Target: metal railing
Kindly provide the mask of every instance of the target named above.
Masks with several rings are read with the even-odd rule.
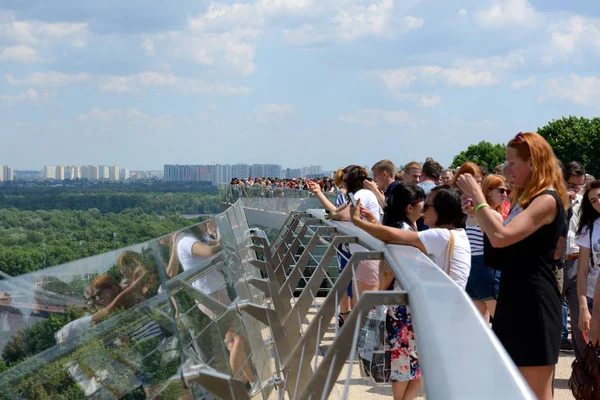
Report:
[[[534,399],[532,394],[503,348],[466,295],[450,278],[423,254],[411,247],[385,245],[348,223],[324,220],[323,210],[314,209],[290,213],[272,243],[261,230],[250,229],[249,222],[260,222],[260,211],[246,212],[242,198],[215,219],[223,249],[218,254],[171,278],[163,277],[169,265],[158,265],[163,278],[162,293],[143,303],[100,324],[80,340],[57,346],[25,361],[0,375],[1,398],[28,398],[20,388],[24,377],[32,376],[47,363],[64,364],[61,360],[87,344],[96,345],[98,339],[114,341],[116,327],[132,322],[139,308],[159,310],[168,317],[163,327],[178,338],[181,355],[179,372],[168,379],[191,388],[195,398],[217,398],[243,400],[259,396],[265,399],[323,399],[330,397],[348,398],[359,332],[369,311],[375,306],[410,304],[427,398],[435,399]],[[362,292],[342,328],[338,328],[336,314],[349,283],[357,293],[356,268],[362,260],[386,260],[401,287],[400,291]],[[236,295],[230,303],[196,289],[195,282],[217,271],[227,277],[226,290]],[[339,250],[340,244],[358,243],[368,250],[352,254],[345,269],[334,280],[326,273],[336,262],[336,257],[347,257]],[[237,370],[229,366],[227,349],[236,335],[244,336],[248,347]],[[256,380],[250,389],[245,382],[244,368],[250,366]],[[200,305],[216,317],[194,319]],[[335,383],[346,364],[349,368],[342,385]],[[169,258],[159,258],[159,242],[150,245],[161,262]],[[326,297],[318,297],[325,285],[330,289]],[[212,342],[219,348],[205,348]],[[161,398],[157,390],[151,398]]]

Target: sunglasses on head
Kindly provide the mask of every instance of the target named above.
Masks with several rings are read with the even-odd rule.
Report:
[[[520,143],[524,144],[528,144],[527,143],[524,136],[523,132],[519,132],[514,138],[513,140]]]

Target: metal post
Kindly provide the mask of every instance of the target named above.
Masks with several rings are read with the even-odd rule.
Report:
[[[113,232],[113,250],[116,250],[117,248],[116,241],[117,233],[115,232]]]
[[[82,240],[79,241],[80,253],[80,258],[83,258],[83,245],[84,241]]]

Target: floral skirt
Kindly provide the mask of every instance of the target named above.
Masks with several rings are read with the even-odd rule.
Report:
[[[391,370],[391,381],[396,382],[401,382],[421,379],[421,374],[418,359],[417,345],[411,320],[410,311],[407,306],[393,306],[389,308],[386,320],[386,327],[390,348]]]

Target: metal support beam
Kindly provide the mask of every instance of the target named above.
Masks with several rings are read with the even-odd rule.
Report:
[[[337,379],[344,365],[348,361],[351,368],[355,358],[358,336],[360,329],[366,318],[368,311],[375,306],[379,305],[396,304],[406,304],[406,293],[393,291],[367,291],[362,293],[356,305],[340,330],[336,338],[312,376],[309,382],[296,398],[301,400],[318,399],[327,399],[332,390]],[[343,393],[342,398],[346,398]]]

